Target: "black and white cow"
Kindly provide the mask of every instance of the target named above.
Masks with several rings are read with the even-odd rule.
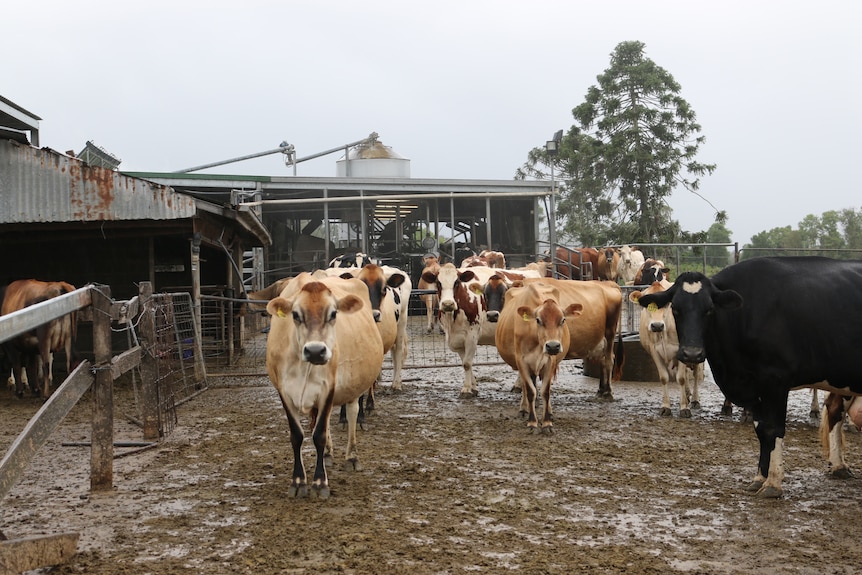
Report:
[[[862,396],[862,381],[859,377],[857,355],[862,345],[862,322],[854,315],[862,306],[862,261],[842,261],[819,257],[763,257],[744,261],[724,269],[710,278],[698,272],[685,272],[664,292],[642,296],[637,302],[645,307],[653,303],[662,308],[671,302],[680,344],[678,354],[679,360],[691,366],[708,360],[716,383],[732,403],[751,409],[760,448],[757,472],[748,489],[766,497],[780,497],[783,493],[783,453],[788,395],[790,390],[801,387],[812,387]]]

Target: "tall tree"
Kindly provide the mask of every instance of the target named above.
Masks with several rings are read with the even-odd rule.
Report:
[[[635,41],[620,43],[611,55],[611,66],[597,77],[598,85],[589,88],[584,102],[573,109],[573,115],[579,126],[571,128],[565,137],[558,156],[546,156],[540,148],[528,154],[528,163],[515,176],[525,178],[541,159],[547,165],[553,160],[564,182],[558,215],[569,233],[580,238],[583,244],[679,241],[685,233],[673,218],[668,199],[677,185],[697,194],[701,177],[714,172],[716,165],[699,163],[696,158],[700,146],[704,141],[694,110],[680,95],[681,87],[669,73],[644,56],[645,44]],[[714,210],[725,220],[726,214]]]

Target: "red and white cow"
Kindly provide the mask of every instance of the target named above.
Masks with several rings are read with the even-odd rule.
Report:
[[[53,354],[61,350],[65,352],[67,374],[71,372],[80,362],[74,347],[77,331],[77,314],[73,312],[42,325],[32,332],[14,339],[4,344],[5,352],[12,366],[16,389],[16,393],[20,398],[23,394],[24,383],[22,370],[26,369],[28,382],[34,395],[40,392],[43,399],[49,398],[53,381]],[[14,281],[5,287],[0,308],[0,315],[6,315],[47,300],[75,291],[76,287],[66,282],[49,282],[30,279]],[[40,389],[36,389],[33,385],[38,385]]]
[[[625,285],[634,285],[636,275],[645,261],[643,253],[636,247],[626,245],[619,248],[618,276],[622,279]]]
[[[476,276],[472,268],[460,270],[450,263],[443,264],[437,273],[430,271],[423,273],[423,279],[427,284],[436,286],[439,300],[439,308],[440,324],[444,331],[447,346],[460,356],[465,375],[465,380],[460,393],[461,398],[472,397],[478,395],[478,388],[472,365],[486,319],[487,305],[480,282],[476,280]]]
[[[830,464],[831,473],[835,478],[846,479],[853,476],[845,459],[845,448],[844,423],[847,415],[857,430],[862,430],[862,401],[856,396],[846,396],[830,392],[824,401],[819,429],[822,449],[824,455]]]
[[[704,378],[704,367],[702,363],[689,367],[680,362],[677,356],[679,344],[671,306],[660,308],[653,306],[641,309],[639,332],[640,342],[642,346],[650,355],[656,367],[663,390],[663,397],[659,414],[663,416],[672,415],[668,389],[668,384],[673,379],[680,387],[680,399],[679,418],[691,418],[691,409],[700,408],[699,387]],[[673,284],[656,282],[642,291],[633,291],[629,296],[630,300],[636,304],[641,295],[657,293],[667,289]]]
[[[324,459],[332,450],[329,424],[331,411],[334,405],[347,405],[348,429],[346,460],[348,470],[357,468],[356,432],[359,397],[373,385],[381,370],[383,359],[383,343],[371,313],[367,286],[357,279],[329,278],[317,282],[310,274],[304,273],[286,283],[283,292],[267,304],[267,311],[273,317],[268,338],[266,363],[269,376],[280,397],[287,416],[294,457],[294,468],[288,496],[303,497],[308,494],[307,478],[300,453],[304,435],[300,417],[308,416],[317,457],[310,493],[321,498],[329,498],[330,492]]]
[[[533,283],[526,286],[510,288],[506,295],[506,303],[501,314],[496,333],[496,346],[501,357],[517,372],[522,391],[521,412],[528,415],[527,427],[534,432],[539,427],[536,411],[537,378],[542,381],[542,394],[544,406],[541,428],[542,433],[551,433],[553,429],[551,400],[551,387],[558,370],[559,362],[567,355],[570,345],[570,332],[566,320],[579,316],[583,307],[581,303],[572,303],[563,308],[560,303],[560,293],[557,288],[541,283]]]

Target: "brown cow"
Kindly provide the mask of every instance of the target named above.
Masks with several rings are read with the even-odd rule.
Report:
[[[523,285],[539,282],[558,288],[560,293],[560,307],[566,308],[573,303],[583,304],[583,310],[577,321],[570,326],[570,346],[565,359],[587,359],[599,361],[601,369],[597,398],[604,400],[613,400],[611,382],[621,378],[624,356],[621,335],[618,331],[622,309],[622,291],[616,283],[607,281],[598,281],[588,282],[547,278],[536,279],[526,278]],[[619,336],[618,345],[614,345],[615,336]]]
[[[74,347],[77,331],[77,314],[73,312],[40,326],[35,330],[6,343],[5,350],[12,366],[16,389],[16,395],[23,396],[24,384],[22,370],[27,369],[27,379],[34,395],[40,392],[43,399],[48,399],[53,381],[53,353],[63,350],[66,356],[66,369],[69,374],[80,362]],[[5,288],[0,315],[6,315],[47,300],[75,291],[76,287],[66,282],[46,282],[33,279],[14,281]]]
[[[431,333],[436,326],[442,333],[442,328],[439,328],[437,314],[438,299],[436,291],[436,286],[427,282],[424,278],[426,272],[433,274],[439,273],[440,264],[437,256],[429,254],[423,257],[423,270],[417,284],[417,289],[422,290],[435,290],[434,293],[419,295],[425,305],[427,322],[426,327],[426,333]]]
[[[557,288],[541,283],[533,283],[523,287],[515,287],[508,291],[496,334],[496,345],[500,355],[518,374],[519,383],[522,391],[521,412],[528,415],[527,427],[534,432],[539,426],[535,407],[537,378],[542,381],[542,393],[544,408],[541,426],[542,433],[552,433],[551,385],[556,376],[559,363],[567,354],[570,346],[570,332],[566,319],[580,315],[583,306],[579,303],[572,303],[563,309],[560,304],[560,293]]]
[[[559,246],[555,250],[554,264],[556,272],[559,277],[576,280],[587,279],[593,279],[597,277],[598,259],[599,252],[594,248],[586,247],[571,249]]]
[[[601,249],[598,254],[595,275],[595,279],[612,281],[616,282],[618,277],[618,267],[620,256],[615,248],[609,246]]]
[[[329,498],[330,492],[324,458],[332,452],[329,422],[333,405],[347,405],[348,432],[346,459],[348,469],[357,467],[356,434],[359,397],[372,386],[382,369],[383,355],[382,340],[371,313],[367,287],[358,279],[327,278],[317,282],[306,272],[288,282],[281,294],[268,302],[267,309],[273,319],[268,339],[266,364],[269,376],[280,397],[287,416],[294,456],[293,477],[287,494],[292,497],[302,497],[308,494],[306,474],[301,455],[301,448],[304,436],[300,417],[308,416],[317,455],[311,493],[321,498]]]

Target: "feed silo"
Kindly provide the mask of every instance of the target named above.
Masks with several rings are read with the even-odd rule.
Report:
[[[403,157],[388,146],[384,146],[379,140],[374,139],[354,147],[349,150],[346,157],[341,157],[336,163],[336,176],[341,177],[380,178],[410,178],[410,160]]]

